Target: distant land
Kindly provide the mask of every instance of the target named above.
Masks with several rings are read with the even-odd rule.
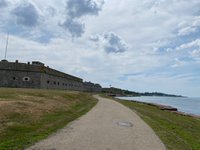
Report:
[[[142,96],[156,96],[171,97],[184,97],[180,95],[167,94],[158,92],[145,92],[143,93],[132,91],[122,89],[113,87],[109,87],[111,88],[104,88],[103,87],[102,92],[112,96],[135,96],[133,97]]]

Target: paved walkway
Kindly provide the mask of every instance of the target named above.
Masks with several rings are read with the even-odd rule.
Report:
[[[113,150],[165,150],[165,146],[155,134],[151,128],[132,111],[124,106],[115,101],[103,98],[96,96],[99,100],[98,104],[88,113],[77,120],[71,123],[67,126],[51,136],[47,139],[44,140],[29,148],[28,150],[42,150],[46,149],[51,150]]]

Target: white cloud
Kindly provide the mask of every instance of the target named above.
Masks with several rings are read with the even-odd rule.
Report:
[[[105,51],[105,52],[110,53],[120,53],[124,52],[128,50],[128,48],[127,44],[123,41],[121,37],[112,32],[106,32],[104,33],[102,34],[104,35],[94,35],[90,36],[90,40],[97,43],[102,46]]]
[[[66,18],[61,24],[60,22],[60,26],[69,31],[70,34],[71,32],[72,37],[81,37],[85,31],[85,27],[84,23],[82,23],[79,19],[85,16],[92,15],[97,16],[102,9],[102,7],[104,3],[104,1],[102,0],[94,1],[96,0],[67,0],[66,3],[67,3],[66,10]]]
[[[194,33],[196,30],[196,28],[192,27],[186,27],[184,28],[183,28],[178,31],[178,35],[181,36],[187,35],[191,33]]]
[[[171,63],[171,67],[176,68],[181,67],[182,69],[185,65],[185,69],[190,68],[192,63],[192,65],[197,67],[198,64],[199,66],[200,58],[200,52],[199,54],[200,48],[200,39],[196,39],[186,43],[183,43],[174,48],[167,48],[166,51],[168,54],[172,59]]]
[[[175,61],[173,65],[170,67],[175,67],[173,68],[182,66],[187,62],[182,61],[178,58],[175,58],[174,62]]]
[[[60,24],[60,26],[67,30],[71,33],[72,37],[81,37],[82,35],[85,31],[85,25],[82,23],[78,21],[71,19],[66,19],[64,23]]]
[[[102,10],[102,5],[103,7],[104,1],[102,0],[96,0],[98,1],[92,0],[67,0],[67,8],[66,6],[67,13],[70,17],[71,18],[79,18],[86,15],[98,15],[100,10]]]
[[[199,70],[199,47],[200,45],[199,38],[200,15],[199,10],[200,0],[183,1],[171,0],[127,0],[121,1],[111,0],[107,1],[99,0],[63,0],[59,1],[55,0],[27,0],[26,3],[31,4],[31,10],[23,9],[17,12],[29,12],[27,13],[18,13],[14,16],[11,12],[17,8],[22,8],[25,1],[21,0],[7,0],[7,7],[0,7],[0,30],[1,40],[0,49],[4,49],[5,45],[6,32],[10,31],[11,38],[9,44],[8,59],[13,61],[16,59],[23,61],[38,60],[43,61],[51,67],[69,73],[79,76],[85,79],[100,83],[104,86],[111,84],[118,87],[127,88],[136,90],[154,91],[156,90],[171,93],[177,92],[181,94],[185,92],[182,88],[191,85],[190,91],[200,88],[190,80],[192,77],[182,80],[181,75],[190,72],[195,72],[200,74],[194,70]],[[136,74],[140,72],[140,75],[126,77],[127,74]],[[177,78],[173,78],[173,74],[180,74]],[[161,75],[153,75],[153,72],[159,72]],[[173,88],[169,88],[173,83],[177,85]],[[32,20],[28,16],[35,16]],[[162,76],[163,71],[168,73]],[[3,58],[3,53],[0,54],[1,58]]]
[[[183,22],[179,23],[179,26],[180,28],[178,32],[178,36],[184,36],[189,35],[196,32],[200,27],[200,17],[198,16],[195,16],[188,18],[186,23],[185,19]]]
[[[196,49],[190,52],[190,54],[194,60],[196,60],[199,64],[200,60],[200,48],[198,49]]]

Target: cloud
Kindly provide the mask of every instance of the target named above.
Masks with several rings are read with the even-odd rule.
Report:
[[[184,65],[185,65],[186,62],[185,61],[181,61],[179,58],[175,58],[174,61],[175,61],[173,65],[171,65],[171,67],[176,68],[176,67],[180,67]]]
[[[49,6],[45,9],[45,13],[47,17],[54,17],[56,15],[56,11],[54,7],[50,6]]]
[[[98,42],[100,39],[100,35],[91,35],[89,38],[90,40],[94,42]]]
[[[82,17],[86,15],[98,15],[99,13],[102,9],[102,7],[104,3],[104,1],[100,0],[97,1],[93,0],[69,0],[67,1],[67,5],[66,9],[68,13],[68,15],[72,18],[78,18]]]
[[[194,59],[199,61],[200,59],[200,49],[195,49],[197,50],[192,50],[194,51],[190,52],[191,55]]]
[[[24,3],[22,3],[18,6],[12,11],[12,14],[16,16],[16,22],[18,25],[22,25],[28,27],[33,27],[37,25],[38,25],[39,21],[39,14],[37,10],[33,4],[26,2]]]
[[[176,50],[180,51],[183,50],[181,51],[186,50],[193,50],[200,47],[200,39],[196,39],[196,40],[186,43],[182,44],[176,48]]]
[[[186,43],[178,47],[177,49],[180,51],[180,50],[188,52],[189,56],[194,60],[198,62],[199,62],[200,58],[200,39],[197,39],[188,43]]]
[[[8,5],[6,0],[0,0],[0,8],[6,7]]]
[[[127,49],[128,51],[128,47],[126,43],[126,42],[123,41],[121,37],[116,34],[112,32],[106,32],[102,35],[95,35],[90,37],[90,39],[91,41],[100,43],[103,47],[106,53],[121,53],[126,51]]]
[[[99,13],[102,9],[104,2],[103,0],[67,0],[66,5],[67,3],[66,10],[66,18],[64,22],[59,24],[61,25],[60,26],[69,31],[69,32],[72,36],[73,37],[81,37],[82,35],[85,31],[85,25],[84,23],[80,23],[80,21],[79,19],[85,16],[91,15],[95,15],[95,16],[99,15]]]
[[[172,65],[170,66],[173,68],[183,67],[187,68],[189,66],[187,65],[193,64],[195,66],[199,64],[200,60],[200,39],[197,39],[193,40],[189,41],[191,42],[183,43],[172,49],[168,49],[167,52],[169,56],[167,57],[171,56],[171,58],[175,60],[172,60]]]
[[[108,53],[118,53],[125,52],[128,48],[127,44],[120,38],[122,37],[120,37],[114,33],[110,32],[109,33],[105,33],[104,36],[104,38],[106,42],[105,47],[105,51]]]
[[[85,31],[85,26],[84,24],[79,22],[72,19],[68,19],[63,23],[59,25],[65,28],[65,29],[69,31],[73,38],[74,37],[81,37],[82,35]]]
[[[182,93],[186,95],[193,93],[199,96],[200,84],[199,78],[194,82],[189,81],[186,83],[173,78],[174,74],[195,73],[200,77],[200,58],[199,42],[200,36],[200,15],[199,11],[200,1],[196,0],[187,1],[187,0],[128,0],[121,1],[111,0],[49,0],[0,0],[1,3],[3,1],[8,2],[7,7],[0,8],[0,34],[2,34],[0,42],[5,40],[7,31],[9,31],[11,39],[9,45],[8,58],[9,62],[18,59],[22,62],[37,60],[43,61],[50,66],[61,71],[79,76],[85,79],[100,83],[104,86],[112,85],[122,88],[139,91],[158,91],[162,90],[169,93]],[[30,12],[29,10],[17,15],[12,12],[18,7],[25,8],[24,3],[31,4],[36,17],[33,17],[34,23],[27,23],[32,17],[26,17]],[[138,72],[141,74],[137,76],[123,77],[123,74],[134,74]],[[191,91],[181,89],[190,86]],[[3,50],[5,44],[3,43],[0,47]],[[166,71],[166,76],[159,75]],[[154,72],[160,74],[156,76],[153,75]],[[71,37],[78,38],[72,41]],[[104,31],[113,31],[104,33]],[[172,85],[176,85],[172,89]],[[2,58],[4,57],[2,52]]]
[[[195,34],[200,28],[200,16],[194,16],[196,17],[192,17],[187,21],[189,22],[182,21],[184,22],[179,23],[180,29],[178,31],[178,36],[186,36],[191,34]]]
[[[180,36],[184,36],[190,34],[190,33],[194,33],[196,30],[196,28],[194,27],[187,27],[183,28],[178,31],[178,35]]]
[[[70,37],[76,38],[81,37],[85,32],[86,27],[85,20],[88,19],[84,16],[97,16],[102,9],[105,0],[65,0],[58,2],[52,0],[48,1],[49,0],[35,1],[29,0],[25,1],[21,0],[16,0],[14,1],[9,1],[9,6],[5,9],[1,9],[0,18],[0,30],[4,32],[8,31],[12,34],[44,43],[48,42],[53,38],[58,37],[56,36],[61,36],[62,38],[67,37],[72,38]],[[5,0],[0,0],[0,7],[7,6],[7,1]],[[66,32],[63,32],[63,28]]]

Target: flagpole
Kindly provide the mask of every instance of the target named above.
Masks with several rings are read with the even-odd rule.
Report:
[[[9,33],[7,33],[6,46],[5,52],[5,56],[4,58],[6,61],[8,47],[9,35]]]

